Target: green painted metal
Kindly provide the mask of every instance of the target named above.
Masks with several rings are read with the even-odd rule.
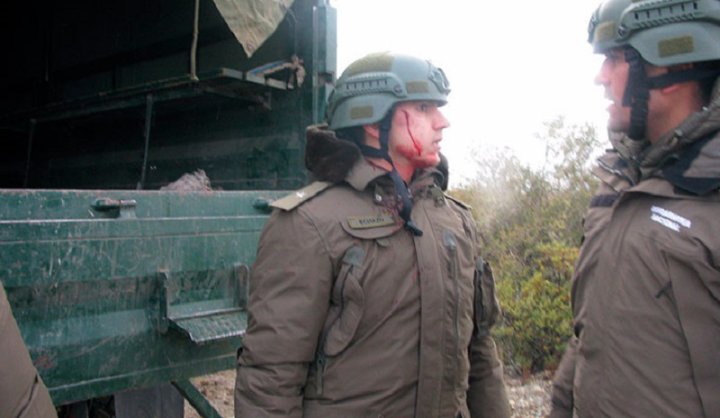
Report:
[[[246,299],[248,267],[253,262],[258,235],[269,214],[255,207],[257,201],[276,199],[285,191],[267,191],[179,193],[139,191],[30,191],[0,190],[0,280],[4,283],[15,315],[32,356],[57,404],[111,394],[119,390],[198,376],[233,367],[235,355],[246,320],[243,309]],[[135,217],[99,217],[95,208],[98,198],[136,202]]]
[[[40,1],[42,26],[28,8],[7,18],[17,22],[10,33],[20,51],[38,51],[36,59],[15,59],[0,84],[0,167],[0,276],[31,356],[57,405],[109,395],[120,391],[171,382],[207,416],[217,416],[187,379],[232,368],[247,323],[246,306],[249,274],[261,230],[270,213],[269,202],[308,182],[303,160],[305,127],[324,120],[326,98],[335,79],[336,41],[335,12],[326,0],[295,0],[286,20],[252,57],[247,57],[211,2],[201,2],[198,19],[197,73],[186,74],[193,3],[123,1],[113,10]],[[303,85],[289,85],[281,73],[268,78],[252,73],[253,69],[294,56],[302,58],[307,73]],[[204,169],[214,191],[164,191],[156,190],[197,169]]]

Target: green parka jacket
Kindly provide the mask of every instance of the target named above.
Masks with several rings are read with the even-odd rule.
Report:
[[[574,337],[556,375],[551,417],[638,417],[720,417],[720,100],[715,100],[709,108],[692,115],[675,130],[652,145],[623,138],[614,141],[615,148],[600,159],[595,171],[601,182],[599,191],[592,200],[584,222],[584,238],[573,281]]]
[[[312,127],[308,132],[306,165],[316,176],[329,182],[314,184],[274,203],[276,208],[262,234],[251,278],[248,327],[238,362],[235,402],[236,417],[377,418],[509,417],[509,406],[503,383],[502,370],[489,330],[498,313],[490,267],[479,258],[475,227],[468,208],[442,194],[431,171],[418,173],[410,186],[413,197],[412,219],[424,234],[416,237],[404,227],[397,213],[392,183],[384,171],[367,163],[352,143],[336,139],[332,131]]]

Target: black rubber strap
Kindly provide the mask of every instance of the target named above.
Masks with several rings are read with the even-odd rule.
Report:
[[[629,69],[628,78],[622,104],[631,108],[630,119],[630,126],[627,134],[631,139],[640,140],[644,138],[646,131],[648,112],[649,89],[647,76],[645,70],[643,61],[638,51],[632,48],[626,48],[624,52],[626,61],[629,65]]]
[[[399,209],[399,213],[404,222],[406,228],[412,232],[414,236],[422,236],[423,232],[414,224],[411,218],[412,204],[409,190],[406,183],[400,176],[393,163],[388,151],[389,145],[389,132],[391,128],[392,120],[394,109],[391,109],[385,117],[379,122],[380,134],[379,138],[381,149],[377,149],[368,147],[361,147],[361,152],[367,156],[379,158],[383,158],[391,164],[393,168],[389,175],[393,182],[397,193],[400,199],[401,206]]]
[[[720,70],[710,70],[690,69],[690,70],[671,72],[656,76],[647,78],[647,85],[649,89],[658,89],[682,82],[714,78],[720,77]]]

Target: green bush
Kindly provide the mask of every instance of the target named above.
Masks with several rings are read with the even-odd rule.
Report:
[[[502,323],[495,329],[495,335],[502,350],[507,363],[525,374],[545,370],[554,370],[559,362],[571,329],[572,317],[570,306],[570,284],[573,269],[572,265],[578,249],[555,243],[538,245],[534,256],[531,276],[520,283],[518,289],[511,280],[499,280],[498,285],[498,292],[504,311]]]
[[[499,152],[484,152],[476,159],[478,168],[476,178],[464,186],[451,192],[455,197],[470,203],[483,238],[483,254],[492,264],[503,314],[501,321],[494,331],[506,365],[524,373],[556,368],[572,331],[571,321],[570,290],[573,267],[582,234],[582,218],[597,183],[589,170],[591,157],[599,148],[595,130],[590,126],[566,126],[562,117],[547,123],[547,132],[538,138],[546,144],[546,164],[538,168],[522,163],[505,149]]]

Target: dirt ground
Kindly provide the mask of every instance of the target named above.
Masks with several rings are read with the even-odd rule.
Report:
[[[224,418],[234,418],[233,399],[233,392],[235,381],[235,370],[227,370],[214,374],[195,378],[190,380],[198,389],[210,402],[220,414]],[[185,418],[200,418],[200,416],[195,410],[186,400],[185,403]]]
[[[545,417],[549,412],[549,403],[551,383],[548,377],[544,375],[535,375],[523,383],[520,378],[506,376],[506,382],[511,405],[513,412],[513,418],[532,418]],[[215,374],[191,379],[197,388],[207,397],[223,418],[230,418],[234,417],[233,404],[233,392],[235,376],[235,370],[229,370]],[[200,418],[199,414],[185,401],[185,418]]]

